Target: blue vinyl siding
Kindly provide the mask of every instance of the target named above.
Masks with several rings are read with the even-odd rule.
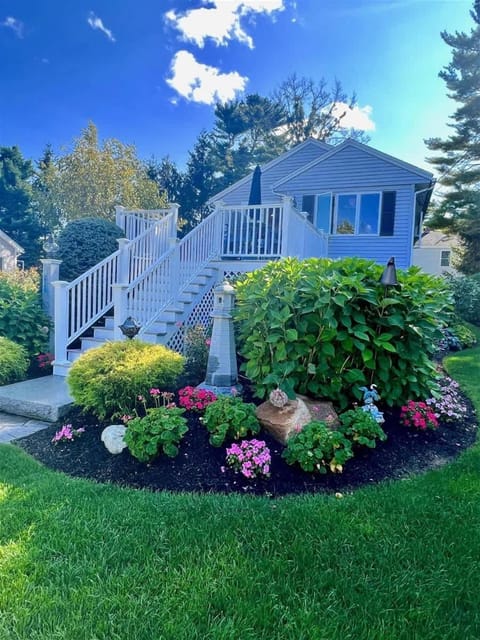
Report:
[[[324,148],[312,141],[308,141],[310,142],[288,155],[285,159],[262,171],[261,185],[262,193],[262,202],[266,204],[281,203],[281,195],[273,193],[272,188],[278,181],[310,163],[330,150],[328,148]],[[249,179],[235,189],[231,191],[223,197],[220,194],[213,199],[220,198],[227,206],[244,205],[248,204],[251,182],[251,173]]]

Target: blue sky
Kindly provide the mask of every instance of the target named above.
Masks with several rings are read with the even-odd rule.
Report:
[[[429,169],[423,158],[428,154],[422,139],[448,133],[446,123],[456,104],[447,98],[444,83],[437,73],[450,59],[450,51],[440,38],[440,31],[469,30],[474,25],[469,15],[472,0],[135,0],[78,0],[74,3],[63,0],[0,0],[0,145],[18,145],[26,156],[37,160],[47,142],[57,151],[67,147],[91,119],[98,127],[101,138],[113,137],[136,145],[141,158],[169,156],[182,167],[199,133],[213,125],[213,103],[217,98],[230,99],[243,92],[267,95],[291,73],[331,82],[338,77],[347,93],[357,93],[358,108],[349,115],[349,123],[367,130],[373,147]]]

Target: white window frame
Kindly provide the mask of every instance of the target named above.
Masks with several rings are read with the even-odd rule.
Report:
[[[335,193],[335,204],[333,218],[332,236],[341,237],[350,237],[354,236],[371,237],[376,237],[380,235],[380,231],[381,215],[383,203],[383,191],[349,191],[347,192]],[[365,195],[379,195],[379,201],[377,221],[377,230],[373,233],[359,233],[361,197]],[[354,233],[350,234],[342,234],[337,232],[338,216],[338,210],[339,200],[341,196],[355,196],[356,200]]]
[[[441,250],[440,255],[440,266],[443,267],[450,267],[451,265],[451,250],[447,249],[445,250]],[[445,265],[444,262],[444,255],[445,255],[447,263]]]

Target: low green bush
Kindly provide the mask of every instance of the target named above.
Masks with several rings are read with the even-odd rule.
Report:
[[[256,395],[263,399],[277,385],[292,397],[296,393],[331,399],[341,410],[362,397],[359,387],[368,386],[375,381],[382,386],[382,399],[389,405],[400,405],[405,398],[420,398],[430,394],[436,375],[431,359],[440,335],[439,324],[448,317],[451,305],[448,286],[443,279],[427,275],[415,267],[397,272],[400,286],[385,288],[379,283],[383,267],[365,259],[349,258],[340,260],[318,259],[300,260],[289,258],[278,262],[271,262],[261,269],[245,275],[237,284],[237,305],[235,313],[240,354],[246,360],[241,369],[254,384]]]
[[[168,389],[174,387],[178,378],[182,372],[184,364],[184,357],[162,345],[152,344],[136,340],[108,342],[100,347],[85,352],[72,364],[67,379],[71,394],[75,402],[85,410],[92,412],[101,419],[112,416],[133,413],[139,396],[148,397],[152,388]]]
[[[27,271],[0,272],[0,336],[8,338],[24,347],[30,358],[47,350],[50,321],[42,309],[40,293],[40,280],[38,272],[33,268]]]
[[[471,323],[480,327],[480,278],[478,275],[468,276],[462,276],[456,277],[448,274],[445,277],[452,291],[456,314],[463,320]]]
[[[212,445],[217,447],[221,446],[226,439],[233,439],[237,440],[245,437],[249,434],[255,434],[259,432],[260,426],[255,413],[255,405],[251,403],[245,403],[238,397],[220,396],[217,400],[206,407],[204,416],[201,420],[211,434],[209,440]]]
[[[298,463],[304,471],[325,474],[328,469],[333,472],[342,472],[345,464],[353,455],[351,443],[342,432],[329,429],[325,423],[320,421],[312,421],[303,427],[301,431],[295,432],[288,438],[286,446],[282,453],[282,457],[291,465]]]
[[[375,448],[377,440],[384,441],[387,437],[381,426],[369,412],[365,411],[360,408],[358,408],[341,413],[339,417],[341,425],[338,430],[353,443],[371,448]]]
[[[188,430],[186,419],[183,416],[184,410],[177,407],[168,408],[161,407],[148,410],[144,418],[137,417],[128,422],[124,440],[131,454],[140,461],[145,462],[151,461],[163,452],[170,457],[175,457],[178,453],[178,445]]]
[[[4,337],[0,337],[0,385],[12,383],[24,379],[27,371],[29,362],[26,350],[20,345]]]
[[[60,271],[61,279],[71,281],[118,249],[117,240],[125,235],[122,229],[112,222],[104,219],[90,217],[75,220],[67,224],[58,236],[58,258],[62,260]]]
[[[469,348],[475,345],[477,341],[475,334],[466,324],[457,319],[452,322],[448,327],[454,336],[458,339],[461,344],[463,348]]]

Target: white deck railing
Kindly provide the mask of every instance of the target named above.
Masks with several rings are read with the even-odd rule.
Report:
[[[152,225],[168,215],[172,212],[174,206],[178,212],[178,205],[170,205],[170,207],[165,209],[151,210],[128,210],[121,206],[116,206],[115,209],[116,224],[123,230],[127,239],[131,240],[136,238],[147,230]]]
[[[258,206],[235,207],[223,209],[223,238],[221,254],[225,258],[250,258],[264,259],[275,258],[281,255],[284,208],[280,205],[264,205]]]

